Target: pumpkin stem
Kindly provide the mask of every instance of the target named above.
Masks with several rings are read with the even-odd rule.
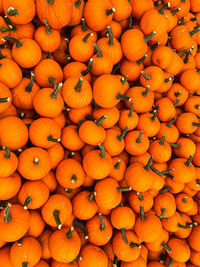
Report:
[[[159,216],[161,220],[163,218],[166,212],[166,209],[165,208],[161,208],[161,215]]]
[[[123,192],[129,191],[133,189],[130,187],[117,187],[117,191],[118,193]]]
[[[142,92],[143,97],[144,96],[147,96],[148,92],[149,94],[150,86],[148,85],[145,90],[145,91]]]
[[[183,18],[179,21],[178,20],[178,25],[183,25],[183,24],[185,21],[185,17],[181,17]]]
[[[167,173],[164,175],[170,178],[170,179],[174,180],[174,176],[169,173]]]
[[[128,80],[128,75],[126,75],[125,78],[123,76],[120,80],[122,84],[122,85],[126,85],[125,84]]]
[[[138,138],[136,139],[136,143],[139,143],[137,144],[141,143],[141,139],[143,134],[143,131],[140,131]]]
[[[200,179],[196,179],[196,183],[198,187],[200,184]]]
[[[117,262],[118,260],[116,255],[114,255],[113,267],[117,267]]]
[[[141,218],[143,221],[147,218],[146,217],[144,213],[144,206],[142,204],[140,207],[140,212]]]
[[[107,26],[107,29],[109,37],[108,45],[111,46],[113,46],[113,35],[112,30],[110,26]]]
[[[128,18],[129,29],[132,29],[133,27],[133,19],[131,14]]]
[[[48,4],[53,4],[54,2],[54,0],[46,0]]]
[[[57,87],[57,84],[54,77],[49,77],[48,80],[50,82],[54,89],[58,88]]]
[[[2,39],[2,41],[6,41],[4,42],[9,41],[10,41],[14,43],[15,44],[17,48],[19,48],[24,44],[15,38],[10,36],[4,36]]]
[[[173,123],[176,119],[176,117],[174,117],[165,125],[170,128],[171,128]]]
[[[48,141],[55,142],[60,142],[61,140],[61,138],[53,138],[52,134],[51,136],[50,134],[47,138]]]
[[[160,244],[168,253],[172,253],[172,250],[168,247],[164,241]]]
[[[172,266],[174,262],[174,261],[175,260],[171,259],[168,265],[168,267],[172,267]]]
[[[147,36],[143,38],[145,43],[146,43],[153,38],[156,33],[156,31],[152,31],[152,33]]]
[[[189,60],[189,56],[192,55],[190,49],[188,49],[188,52],[187,50],[186,55],[183,61],[185,65],[186,64],[187,64]]]
[[[118,136],[117,135],[117,139],[121,142],[123,138],[124,138],[128,131],[128,126],[126,126],[123,130],[121,134]]]
[[[191,223],[187,222],[185,223],[187,224],[183,225],[179,223],[176,225],[180,228],[187,229],[189,228],[193,228],[192,227],[197,225],[197,223],[195,222]]]
[[[110,8],[112,9],[106,9],[105,14],[106,12],[106,16],[108,16],[115,12],[115,8]]]
[[[193,31],[189,32],[190,36],[192,36],[198,32],[200,31],[200,26],[196,26],[198,27],[195,27]]]
[[[44,21],[46,28],[46,32],[49,36],[51,33],[51,29],[47,20],[48,19],[44,19]]]
[[[81,30],[84,32],[87,31],[87,26],[84,18],[81,18],[81,22],[82,26]]]
[[[76,183],[76,182],[78,178],[74,173],[71,178],[71,182],[72,184]]]
[[[2,27],[4,26],[0,27],[0,32],[2,32],[3,33],[12,31],[12,28],[10,27]]]
[[[10,214],[10,210],[12,206],[11,203],[8,203],[4,213],[4,222],[7,223],[5,222],[9,222],[13,219],[12,218]]]
[[[10,150],[5,146],[4,145],[2,149],[5,151],[4,157],[7,159],[9,159],[11,155],[10,154]]]
[[[70,152],[67,156],[68,159],[72,159],[75,154],[75,152],[71,151],[73,152]]]
[[[16,31],[16,27],[11,21],[8,16],[4,16],[4,18],[8,26],[11,30],[9,31]]]
[[[189,166],[192,161],[193,157],[193,155],[190,155],[190,156],[185,163],[186,166]]]
[[[99,147],[101,151],[100,156],[101,158],[105,158],[105,149],[103,145],[101,144],[99,144]]]
[[[114,166],[114,169],[119,169],[121,164],[121,161],[120,158]]]
[[[17,243],[18,246],[22,246],[22,238],[18,240]]]
[[[158,109],[156,109],[152,112],[154,112],[153,116],[151,118],[152,122],[153,120],[154,122],[157,117],[158,113]],[[158,106],[159,108],[161,107],[159,106]]]
[[[161,172],[161,175],[165,175],[175,170],[173,169],[168,169],[170,170],[165,170]]]
[[[86,227],[79,221],[76,219],[74,219],[72,224],[74,225],[72,226],[76,226],[79,227],[82,231],[83,229],[83,231],[85,235],[85,239],[88,239],[88,231]]]
[[[59,92],[63,85],[63,83],[59,83],[56,89],[54,89],[54,90],[50,95],[51,98],[53,99],[57,99],[58,92]]]
[[[171,12],[172,15],[175,16],[177,12],[178,12],[182,9],[180,8],[178,8],[172,11]]]
[[[147,74],[142,70],[141,73],[144,78],[148,80],[152,79],[151,78],[151,75]]]
[[[100,49],[98,45],[95,43],[94,42],[94,47],[97,53],[97,57],[103,57],[103,54],[102,54]]]
[[[92,192],[88,197],[89,202],[90,201],[94,201],[93,200],[96,195],[96,192]]]
[[[200,109],[200,105],[196,104],[195,107],[196,109]]]
[[[164,14],[167,8],[168,9],[170,7],[170,3],[168,2],[167,4],[163,5],[161,9],[159,11],[160,14],[163,15],[164,15]]]
[[[75,8],[76,6],[79,10],[82,3],[82,0],[78,0],[76,1],[75,2]]]
[[[193,126],[200,127],[200,123],[193,122],[192,125]]]
[[[102,213],[99,213],[99,216],[101,224],[100,227],[99,227],[101,231],[105,230],[105,221],[104,221]]]
[[[65,192],[70,193],[72,192],[72,189],[65,188],[65,190],[64,188]]]
[[[165,79],[164,82],[167,83],[173,79],[171,76],[170,77]]]
[[[163,135],[163,137],[162,135],[159,143],[160,145],[164,145],[165,139],[165,135]]]
[[[30,80],[28,84],[25,88],[25,91],[29,93],[32,92],[32,88],[35,80],[35,76],[32,70],[31,73],[30,71],[31,76]]]
[[[128,244],[127,236],[126,235],[125,228],[121,228],[123,238],[126,244]]]
[[[180,100],[181,99],[177,98],[175,103],[173,103],[174,107],[175,107],[179,104]]]
[[[81,40],[86,43],[91,35],[92,37],[93,35],[93,33],[87,33],[83,39]]]
[[[183,197],[185,198],[182,198],[182,202],[185,203],[187,202],[187,197]]]
[[[93,65],[93,58],[90,58],[88,66],[89,67],[85,70],[81,71],[81,75],[84,76],[85,76],[89,73],[90,73],[91,70]]]
[[[141,201],[145,200],[144,199],[143,195],[139,192],[135,193],[137,194],[139,200]]]
[[[76,92],[80,92],[81,90],[81,89],[83,82],[83,78],[80,77],[75,87],[74,88]]]
[[[154,51],[159,44],[160,46],[160,42],[155,43],[151,48],[150,47],[151,51]]]
[[[29,196],[28,196],[25,201],[24,204],[24,209],[27,209],[28,203],[29,205],[32,201],[32,198]]]
[[[62,227],[62,225],[60,219],[60,210],[55,209],[53,212],[53,215],[58,228],[59,229],[63,228]]]
[[[23,262],[22,265],[22,267],[28,267],[28,262]]]
[[[79,130],[83,122],[81,119],[78,121],[78,124],[76,130],[78,133],[79,131]]]
[[[15,16],[15,18],[18,14],[19,16],[19,14],[18,10],[11,6],[11,7],[8,8],[6,12],[9,16]]]
[[[2,53],[0,49],[0,59],[6,58],[6,56],[2,56],[4,55]]]
[[[162,173],[152,166],[150,166],[150,169],[157,174],[157,175],[162,176]]]
[[[72,225],[69,230],[66,234],[66,237],[69,239],[71,239],[73,234],[74,228]]]
[[[167,186],[166,185],[165,190],[164,188],[161,192],[160,190],[160,194],[163,194],[170,191],[171,189],[171,187]]]
[[[33,161],[34,166],[35,165],[39,165],[40,161],[39,163],[39,158],[36,157]]]
[[[150,168],[153,160],[153,156],[151,156],[149,160],[144,168],[144,169],[148,171]]]
[[[180,145],[178,144],[176,144],[168,142],[169,145],[174,148],[179,149],[180,147]]]
[[[98,119],[95,121],[95,123],[99,128],[101,124],[107,117],[108,116],[104,115],[102,116]]]
[[[132,118],[133,112],[133,103],[134,102],[130,103],[130,113],[129,111],[128,117]]]
[[[130,248],[135,248],[136,247],[141,248],[141,245],[137,243],[132,242],[129,244]]]
[[[147,54],[144,55],[144,56],[137,61],[136,62],[137,65],[139,65],[147,58]]]
[[[46,58],[46,59],[50,59],[51,57],[51,52],[48,52]]]

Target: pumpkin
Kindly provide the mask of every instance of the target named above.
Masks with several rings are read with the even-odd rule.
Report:
[[[15,172],[10,175],[11,176],[4,177],[0,177],[0,189],[1,187],[0,194],[0,199],[2,200],[6,200],[10,199],[16,195],[19,190],[21,186],[21,178],[17,172]]]

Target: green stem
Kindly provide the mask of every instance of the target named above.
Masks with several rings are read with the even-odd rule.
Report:
[[[187,222],[185,223],[187,224],[183,225],[179,223],[176,225],[180,228],[185,229],[191,228],[197,225],[197,223],[195,222],[191,223]]]
[[[146,217],[144,213],[144,206],[142,204],[140,207],[140,212],[141,218],[143,221],[147,218]]]
[[[174,262],[174,261],[175,260],[171,259],[168,265],[168,267],[172,267],[172,266]]]
[[[101,222],[100,229],[101,231],[105,230],[105,222],[103,218],[103,216],[100,212],[99,214],[100,222]]]
[[[11,21],[8,16],[4,16],[4,18],[8,26],[11,30],[12,31],[16,31],[16,27]]]
[[[32,88],[35,80],[35,76],[32,70],[30,74],[31,74],[31,76],[30,80],[28,84],[25,88],[25,91],[29,93],[32,92]]]
[[[120,80],[123,86],[124,85],[125,85],[128,80],[128,75],[126,75],[125,78],[123,76]]]
[[[17,243],[18,246],[22,246],[22,238],[18,240]]]
[[[115,12],[115,9],[113,8],[109,9],[106,9],[105,14],[106,12],[106,16],[108,16]]]
[[[200,26],[196,27],[195,27],[193,31],[189,32],[190,36],[192,36],[200,31]]]
[[[76,183],[76,182],[78,178],[74,173],[71,178],[71,182],[72,184]]]
[[[13,7],[9,7],[6,11],[6,12],[8,15],[9,16],[15,16],[15,17],[19,15],[19,14],[18,10]]]
[[[105,158],[105,149],[103,145],[101,144],[99,144],[99,147],[101,151],[100,156],[101,158]]]
[[[14,43],[15,44],[17,48],[19,48],[24,44],[15,38],[10,36],[5,36],[1,39],[5,41],[10,41]]]
[[[183,50],[178,53],[178,54],[180,57],[184,55],[186,52],[187,54],[188,49],[183,49]]]
[[[22,265],[22,267],[28,267],[28,262],[23,262]]]
[[[149,94],[150,86],[147,86],[145,90],[145,91],[142,92],[143,97],[144,96],[147,96],[148,92]]]
[[[166,209],[165,208],[161,208],[161,213],[160,218],[162,219],[164,216],[166,212]]]
[[[164,188],[161,192],[160,190],[160,194],[163,194],[170,191],[171,189],[171,187],[167,186],[166,185],[165,190]]]
[[[92,37],[93,35],[93,33],[87,33],[83,39],[81,40],[86,43],[91,35]]]
[[[151,75],[147,74],[143,71],[141,71],[142,76],[146,79],[149,80],[151,79]]]
[[[32,198],[29,196],[27,197],[26,198],[26,199],[24,203],[24,209],[27,209],[27,206],[32,202]]]
[[[53,212],[53,215],[58,228],[59,229],[61,229],[62,225],[62,224],[60,220],[60,210],[55,209]]]
[[[51,33],[51,29],[47,20],[48,19],[44,19],[44,21],[46,28],[46,32],[49,36]]]
[[[145,37],[144,38],[144,42],[146,43],[154,37],[156,33],[156,31],[152,31],[152,33]]]
[[[129,191],[133,189],[130,187],[117,187],[117,191],[118,193],[123,192]]]
[[[50,82],[54,89],[58,88],[57,87],[57,84],[54,77],[49,77],[48,80]]]
[[[148,171],[150,168],[153,160],[153,156],[151,156],[149,160],[144,168],[144,169]]]
[[[157,175],[162,176],[162,173],[152,166],[150,166],[150,169],[157,174]]]
[[[100,49],[98,45],[95,43],[94,42],[94,47],[97,53],[97,57],[103,57],[103,54],[102,54]]]
[[[193,157],[193,155],[190,155],[190,156],[185,163],[186,166],[189,166],[192,161]]]
[[[56,89],[54,89],[54,90],[50,95],[51,98],[53,99],[57,99],[58,92],[59,92],[63,85],[63,83],[59,83]]]
[[[46,0],[48,4],[53,4],[54,2],[54,0]]]
[[[165,139],[165,135],[163,135],[163,137],[162,135],[159,143],[160,145],[164,145]]]
[[[12,28],[8,27],[2,27],[4,26],[0,27],[0,32],[2,32],[3,33],[12,31]]]
[[[129,248],[135,248],[136,247],[141,248],[141,245],[137,243],[131,242],[129,246],[131,247]]]
[[[39,158],[36,157],[33,161],[34,166],[35,165],[39,165],[40,161],[39,162]]]
[[[178,25],[183,25],[183,24],[185,21],[185,17],[182,17],[180,21],[178,21]]]
[[[51,136],[50,134],[47,138],[48,141],[53,142],[59,142],[62,140],[59,138],[53,138],[52,134]]]
[[[199,185],[200,185],[200,179],[196,179],[196,184]]]
[[[172,253],[172,250],[168,247],[164,241],[160,244],[168,253]]]
[[[168,78],[167,78],[163,81],[166,83],[167,83],[173,79],[174,78],[170,77]]]
[[[72,225],[67,233],[66,232],[66,237],[69,239],[71,239],[73,235],[74,228]]]
[[[154,120],[156,119],[158,114],[158,110],[156,109],[154,112],[153,116],[151,118],[152,121],[156,121]]]
[[[75,8],[76,6],[79,10],[82,3],[82,0],[78,0],[76,1],[75,2]]]
[[[180,145],[178,144],[176,144],[168,142],[169,145],[174,148],[179,149],[180,147]]]
[[[127,95],[121,95],[123,94],[119,93],[116,95],[116,99],[121,100],[127,101],[130,102],[131,101],[131,97],[125,96]]]
[[[124,138],[128,131],[128,126],[126,126],[125,129],[124,128],[122,132],[118,137],[117,135],[117,139],[121,142],[123,138]]]
[[[85,239],[88,239],[88,231],[86,227],[79,221],[76,219],[74,219],[72,225],[75,226],[79,227],[84,233],[85,235]]]
[[[121,229],[123,238],[126,244],[128,244],[127,236],[126,235],[125,228],[123,228]]]
[[[143,195],[139,192],[135,193],[137,194],[139,200],[141,201],[145,200],[144,199]]]
[[[193,122],[192,125],[193,126],[200,127],[200,123]]]
[[[88,197],[88,199],[90,202],[93,201],[95,196],[96,196],[96,192],[92,192]]]
[[[161,175],[165,175],[170,173],[171,172],[175,170],[173,169],[168,169],[170,170],[165,170],[161,172]]]
[[[176,117],[174,117],[165,125],[170,128],[171,128],[173,123],[176,119]]]
[[[4,157],[7,159],[9,159],[11,155],[10,152],[10,150],[5,146],[4,145],[2,149],[5,151]]]
[[[158,42],[156,43],[150,48],[152,52],[153,51],[157,48],[155,47],[158,47],[160,43]]]
[[[51,57],[51,52],[48,52],[46,58],[46,59],[50,59]]]
[[[81,18],[81,22],[82,26],[81,30],[84,32],[87,31],[87,26],[84,18]]]
[[[143,131],[140,131],[138,138],[136,139],[136,143],[139,143],[137,144],[141,143],[141,139],[143,134]]]
[[[190,51],[189,50],[186,54],[186,55],[183,61],[185,65],[186,64],[187,64],[189,60],[189,56],[192,55]]]
[[[167,8],[168,9],[170,7],[170,3],[168,3],[162,6],[162,7],[159,11],[160,14],[163,15],[164,15],[164,14]]]
[[[107,26],[107,29],[109,37],[109,41],[108,42],[109,46],[113,46],[113,35],[112,30],[110,26]]]
[[[137,61],[136,62],[137,65],[139,65],[147,58],[147,54],[144,55],[144,56]]]
[[[173,103],[174,107],[175,107],[179,104],[180,100],[178,97],[175,103]]]
[[[182,9],[178,8],[172,11],[171,12],[172,15],[175,16],[177,12],[178,12]]]
[[[185,198],[182,198],[182,202],[185,203],[187,202],[187,197],[183,197]]]
[[[133,103],[134,102],[130,103],[130,113],[129,111],[128,117],[132,118],[133,112]]]
[[[65,192],[70,193],[72,192],[72,189],[65,188]]]
[[[104,115],[100,117],[100,118],[95,121],[95,123],[99,128],[101,124],[101,123],[108,117]]]
[[[118,160],[116,164],[114,165],[114,169],[119,169],[121,164],[121,160]]]
[[[80,92],[81,90],[81,89],[83,82],[83,78],[80,77],[75,87],[74,88],[76,92]]]
[[[11,203],[8,203],[4,213],[4,222],[7,223],[11,221],[12,219],[11,215],[10,214],[10,210],[12,206]]]
[[[195,109],[200,109],[200,105],[196,104],[195,107]]]
[[[131,14],[128,18],[129,29],[132,29],[133,27],[133,19]]]
[[[81,75],[84,76],[85,76],[89,73],[90,73],[91,70],[93,65],[93,58],[90,58],[88,68],[85,70],[81,71]]]
[[[0,59],[6,58],[6,56],[2,56],[4,55],[2,53],[0,49]]]

